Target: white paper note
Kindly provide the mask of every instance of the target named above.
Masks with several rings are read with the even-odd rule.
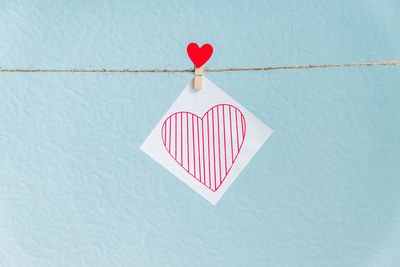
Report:
[[[140,149],[205,198],[210,202],[215,205],[251,159],[271,134],[273,130],[266,125],[209,80],[203,76],[203,88],[199,90],[193,90],[193,80],[190,82],[143,143]]]

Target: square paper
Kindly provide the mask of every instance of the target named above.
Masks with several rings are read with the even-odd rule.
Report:
[[[215,205],[244,168],[267,139],[274,132],[266,125],[209,80],[203,76],[203,88],[199,90],[193,90],[193,80],[188,84],[180,95],[146,139],[140,148],[143,151],[198,193]]]

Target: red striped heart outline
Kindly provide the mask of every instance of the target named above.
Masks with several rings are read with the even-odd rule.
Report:
[[[236,160],[243,145],[246,133],[246,124],[244,115],[239,109],[232,105],[228,104],[219,104],[211,108],[201,117],[189,112],[182,111],[173,113],[164,122],[161,129],[161,136],[163,144],[168,153],[173,157],[176,162],[198,181],[214,192],[221,186]]]

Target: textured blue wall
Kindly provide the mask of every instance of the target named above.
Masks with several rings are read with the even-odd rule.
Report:
[[[400,267],[400,89],[400,67],[360,67],[346,68],[259,72],[211,73],[206,76],[265,122],[275,131],[215,208],[137,148],[194,74],[0,73],[0,266],[307,266]],[[212,68],[361,62],[400,58],[400,5],[398,1],[190,1],[0,1],[0,68],[80,68],[192,68],[185,51],[188,42],[212,43],[215,53],[207,65]]]

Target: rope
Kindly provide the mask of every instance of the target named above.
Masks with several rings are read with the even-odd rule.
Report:
[[[314,65],[280,66],[241,68],[233,68],[211,69],[204,69],[204,72],[221,72],[244,71],[262,71],[277,70],[300,69],[323,68],[345,67],[364,66],[375,66],[379,65],[384,66],[395,66],[400,65],[400,60],[396,60],[392,61],[371,62],[363,63],[334,64]],[[0,72],[77,72],[100,73],[173,73],[194,72],[194,69],[0,69]]]

